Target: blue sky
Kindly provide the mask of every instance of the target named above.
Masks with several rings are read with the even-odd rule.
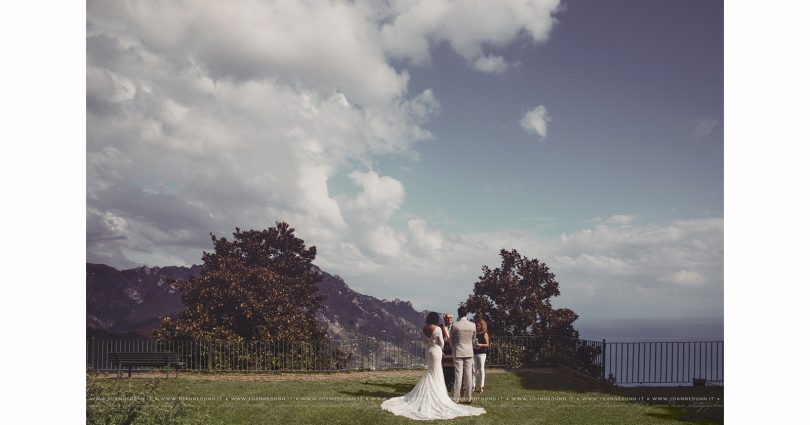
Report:
[[[290,222],[308,243],[318,245],[318,265],[341,276],[356,290],[382,298],[411,300],[417,308],[450,311],[469,294],[483,264],[497,266],[500,247],[545,261],[557,275],[562,294],[553,304],[573,308],[585,322],[614,318],[723,317],[723,7],[721,1],[588,1],[478,2],[433,0],[389,2],[238,2],[226,6],[217,2],[87,2],[87,258],[119,267],[194,264],[209,246],[208,231],[227,236],[236,228],[264,228],[279,220]]]
[[[412,69],[410,85],[415,92],[431,87],[443,105],[441,115],[427,126],[438,140],[419,147],[420,161],[411,163],[401,158],[380,159],[379,169],[403,181],[410,190],[404,207],[424,215],[438,215],[443,210],[463,230],[525,226],[538,216],[556,219],[555,230],[576,230],[592,217],[628,212],[659,219],[722,214],[723,175],[722,100],[722,2],[603,2],[568,2],[547,43],[536,45],[516,42],[499,52],[522,65],[497,77],[471,71],[461,57],[441,47],[434,52],[432,66]],[[539,103],[545,106],[553,119],[543,143],[520,127],[517,118]]]

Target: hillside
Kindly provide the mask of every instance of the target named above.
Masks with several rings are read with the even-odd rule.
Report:
[[[87,263],[86,282],[87,318],[87,335],[101,338],[143,336],[148,337],[157,325],[160,316],[177,317],[183,306],[176,288],[170,283],[170,279],[187,279],[200,273],[200,266],[184,267],[143,267],[121,270],[102,264]],[[368,336],[383,340],[392,340],[406,338],[418,338],[418,330],[422,325],[426,312],[416,311],[410,302],[398,300],[382,300],[355,291],[339,276],[320,271],[324,279],[318,284],[320,294],[325,296],[325,307],[317,317],[333,338],[340,339]]]

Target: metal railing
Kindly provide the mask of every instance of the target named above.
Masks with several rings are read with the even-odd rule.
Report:
[[[322,342],[298,341],[274,342],[245,340],[237,342],[222,340],[175,340],[163,342],[148,339],[136,340],[91,339],[87,341],[86,361],[89,369],[99,371],[116,370],[109,357],[110,351],[143,352],[166,351],[177,352],[186,369],[196,371],[312,372],[325,371],[408,369],[426,368],[424,344],[421,339],[407,339],[388,341],[366,337]],[[493,336],[486,362],[487,367],[564,366],[601,381],[617,384],[692,383],[696,378],[710,385],[723,383],[723,341],[691,342],[629,342],[615,343],[554,336]]]
[[[693,383],[697,380],[709,385],[717,385],[723,383],[723,341],[698,341],[694,342],[638,342],[604,343],[604,380],[618,384],[625,383],[666,383],[670,384]]]
[[[595,379],[603,380],[602,376],[606,362],[603,355],[604,351],[604,343],[598,341],[560,336],[555,336],[550,338],[550,352],[547,357],[551,358],[554,365],[563,366],[570,368]]]
[[[270,372],[292,372],[421,368],[425,367],[423,344],[419,339],[403,340],[394,342],[378,340],[370,337],[322,342],[302,341],[273,342],[250,340],[233,341],[223,340],[204,340],[200,341],[184,340],[158,341],[148,339],[134,340],[100,339],[91,338],[87,343],[86,361],[89,369],[99,371],[111,371],[117,369],[108,356],[112,352],[154,352],[169,351],[178,353],[181,362],[185,362],[185,370],[234,372],[245,371]]]

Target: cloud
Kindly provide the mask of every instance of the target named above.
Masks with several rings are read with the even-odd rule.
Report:
[[[408,227],[410,234],[410,238],[422,252],[427,252],[432,253],[442,249],[444,243],[444,239],[441,233],[437,231],[433,231],[429,229],[425,220],[421,219],[412,219],[408,221]]]
[[[500,248],[517,248],[522,254],[546,260],[561,281],[565,302],[590,314],[623,307],[633,308],[642,296],[664,303],[679,299],[673,287],[699,297],[699,303],[717,302],[718,290],[722,297],[722,219],[690,220],[641,225],[632,215],[617,215],[557,239],[535,230],[452,232],[436,228],[429,219],[403,210],[408,192],[402,182],[375,169],[377,157],[395,155],[415,159],[418,145],[433,138],[426,125],[442,111],[434,91],[408,92],[408,70],[390,65],[398,58],[417,66],[429,63],[431,49],[446,44],[476,70],[495,74],[507,71],[509,62],[495,51],[515,42],[543,43],[549,36],[559,1],[505,1],[488,4],[472,1],[428,0],[384,2],[322,2],[282,1],[224,3],[216,1],[89,1],[87,11],[87,259],[118,266],[198,264],[203,250],[210,249],[209,232],[228,237],[234,228],[266,228],[278,220],[288,221],[305,241],[318,247],[318,266],[344,276],[358,290],[426,302],[421,307],[449,310],[467,296],[482,264],[497,265]],[[521,119],[521,126],[543,139],[550,119],[544,107],[538,106]],[[328,184],[337,176],[356,184],[356,194],[335,195]]]
[[[389,176],[380,176],[375,171],[361,172],[355,170],[348,174],[351,180],[363,190],[355,197],[342,202],[346,211],[356,211],[361,225],[387,222],[396,211],[400,209],[405,197],[405,189],[401,182]]]
[[[594,317],[611,315],[615,317],[673,316],[696,315],[708,316],[716,313],[723,300],[723,219],[714,217],[655,223],[625,223],[620,220],[600,223],[572,234],[564,234],[547,248],[549,263],[561,281],[570,284],[568,291],[563,290],[561,301],[576,307],[575,311],[583,311]]]
[[[551,302],[556,306],[570,307],[584,318],[676,316],[683,315],[710,315],[715,313],[723,298],[723,219],[719,217],[644,223],[637,215],[621,214],[559,237],[549,237],[544,231],[528,229],[470,233],[430,231],[423,220],[411,220],[408,231],[402,232],[399,257],[374,259],[378,267],[369,267],[360,272],[341,266],[339,273],[359,289],[414,300],[426,300],[418,307],[439,310],[451,309],[468,296],[483,264],[494,268],[500,265],[498,253],[501,248],[516,249],[522,254],[546,262],[560,283],[561,296]],[[435,297],[425,297],[425,291],[435,293]]]
[[[383,47],[391,57],[410,60],[414,64],[425,64],[430,62],[430,47],[445,43],[470,64],[473,69],[487,73],[502,73],[507,67],[507,63],[501,56],[487,55],[486,48],[501,48],[517,40],[527,40],[533,43],[546,42],[555,23],[555,14],[560,11],[560,0],[508,0],[493,2],[485,2],[469,0],[415,0],[392,2],[392,7],[384,12],[387,21],[382,25],[380,33]]]
[[[605,220],[605,223],[615,225],[629,225],[637,218],[633,215],[625,214],[616,214],[618,215],[613,215],[609,217]]]
[[[434,137],[425,127],[440,111],[440,103],[431,89],[409,94],[407,69],[397,69],[389,61],[397,57],[428,64],[431,48],[446,43],[478,70],[498,74],[509,66],[504,58],[490,52],[520,40],[536,43],[547,40],[559,1],[507,1],[485,5],[470,1],[324,2],[279,1],[222,3],[217,1],[89,1],[87,6],[87,181],[88,259],[123,265],[139,261],[157,265],[199,262],[201,250],[208,247],[208,232],[227,236],[235,226],[260,229],[282,219],[298,227],[303,237],[319,245],[319,257],[325,262],[375,268],[379,257],[396,253],[414,259],[441,246],[441,236],[422,219],[396,226],[406,192],[400,182],[374,171],[374,158],[385,154],[418,158],[414,146]],[[362,189],[359,196],[347,200],[330,193],[328,180],[342,173]]]
[[[365,239],[371,251],[370,254],[373,256],[381,256],[396,260],[401,260],[401,251],[402,239],[390,226],[384,225],[378,225],[365,233],[366,237]]]
[[[715,130],[720,125],[720,121],[711,119],[701,119],[703,120],[698,120],[693,123],[691,132],[690,139],[699,141],[707,139]]]
[[[137,1],[116,2],[90,1],[88,7],[93,31],[126,33],[128,42],[141,41],[151,52],[179,63],[191,62],[215,79],[229,79],[243,81],[273,77],[286,84],[302,84],[325,94],[337,88],[360,102],[384,102],[405,94],[408,74],[398,72],[388,64],[376,34],[378,30],[371,4],[342,2],[276,1],[260,2],[254,1],[232,2],[180,0],[151,2]]]
[[[665,278],[665,281],[686,285],[698,285],[704,283],[705,281],[704,277],[699,273],[689,270],[680,270],[670,275]]]
[[[406,89],[407,73],[389,66],[373,29],[372,12],[368,8],[341,2],[316,3],[280,1],[225,6],[218,2],[93,2],[88,5],[87,60],[88,260],[121,265],[147,261],[151,264],[190,264],[199,261],[201,251],[209,247],[208,232],[227,235],[235,228],[264,228],[281,219],[299,227],[303,237],[324,247],[321,254],[363,252],[371,240],[380,248],[392,213],[401,205],[405,190],[400,183],[375,173],[351,174],[364,188],[363,196],[348,210],[329,192],[328,179],[357,167],[368,168],[375,156],[390,154],[416,157],[412,146],[433,137],[423,126],[440,111],[440,105],[430,89],[409,96]],[[353,241],[351,225],[360,225],[364,218],[374,221],[375,238],[365,235]],[[346,247],[343,238],[358,247]]]
[[[501,74],[509,68],[509,64],[500,56],[494,56],[491,55],[487,56],[481,56],[473,62],[473,68],[484,73]]]
[[[546,136],[548,123],[551,119],[545,107],[541,105],[539,105],[526,113],[520,121],[520,125],[528,132],[538,135],[541,142]]]

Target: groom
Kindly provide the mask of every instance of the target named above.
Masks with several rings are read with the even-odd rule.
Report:
[[[472,400],[473,377],[472,373],[473,357],[473,344],[476,339],[476,326],[465,317],[469,313],[465,307],[459,307],[458,312],[459,320],[451,327],[450,337],[452,346],[455,372],[455,378],[453,391],[454,395],[454,401],[458,404],[462,385],[462,379],[466,380],[466,402],[471,404]]]

